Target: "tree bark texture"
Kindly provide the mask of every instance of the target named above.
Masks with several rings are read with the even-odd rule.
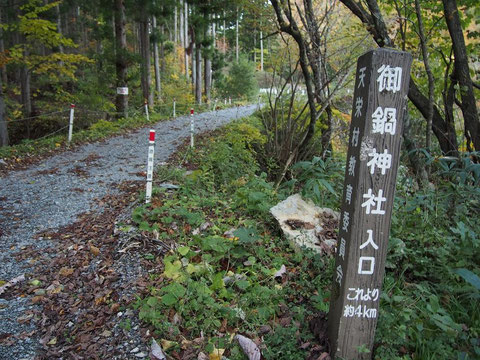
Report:
[[[116,67],[117,87],[127,87],[127,68],[128,66],[126,58],[127,47],[126,30],[126,26],[125,7],[124,0],[115,0],[115,23],[116,59],[115,63]],[[118,117],[128,117],[128,95],[116,94],[116,109]]]
[[[3,89],[2,80],[0,77],[0,147],[9,145],[9,141],[8,130],[6,119],[6,111],[4,99],[3,94]]]
[[[160,73],[159,56],[159,51],[157,38],[156,37],[153,45],[154,59],[155,84],[156,97],[159,102],[161,99],[161,77]],[[157,28],[157,23],[156,16],[152,16],[152,26],[154,30],[154,32]]]
[[[202,103],[202,63],[201,48],[200,44],[197,44],[196,49],[195,59],[196,67],[196,72],[195,93],[195,97],[197,105]]]
[[[150,39],[148,28],[149,26],[148,18],[145,14],[144,17],[140,23],[140,52],[142,57],[141,68],[141,82],[143,95],[144,99],[148,102],[148,107],[153,107],[153,95],[150,87],[151,85],[151,72]]]
[[[465,43],[464,37],[457,6],[456,0],[442,0],[445,14],[445,18],[452,42],[455,61],[454,72],[451,76],[457,79],[460,89],[461,102],[460,106],[464,120],[465,134],[467,141],[467,149],[471,151],[475,150],[480,152],[480,125],[479,118],[471,77],[470,77],[468,56]]]
[[[1,76],[1,80],[5,86],[8,82],[6,65],[2,65],[0,68]],[[3,30],[4,29],[0,28],[0,53],[4,53],[5,51],[4,41],[3,37],[4,35]],[[2,17],[2,9],[0,6],[0,23],[4,23],[4,21]]]

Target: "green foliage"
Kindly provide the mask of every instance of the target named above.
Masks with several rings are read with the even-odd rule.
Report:
[[[255,75],[255,65],[247,60],[246,58],[241,57],[238,62],[234,62],[231,66],[227,78],[222,82],[218,86],[219,93],[223,96],[235,98],[242,98],[253,99],[258,92],[258,86]]]
[[[269,349],[263,355],[268,359],[304,358],[309,351],[298,347],[298,343],[313,340],[307,325],[307,318],[317,311],[317,304],[328,298],[326,289],[331,279],[332,264],[307,251],[302,255],[294,253],[285,240],[272,233],[266,218],[268,209],[277,199],[271,183],[266,182],[265,175],[257,175],[258,168],[252,154],[245,156],[254,143],[263,141],[258,132],[247,124],[235,123],[214,139],[206,138],[197,147],[195,153],[187,153],[190,162],[196,164],[202,171],[196,175],[173,177],[182,184],[176,192],[154,191],[153,205],[144,205],[133,211],[133,219],[140,229],[155,231],[161,241],[175,241],[177,248],[162,259],[163,272],[148,293],[136,302],[141,319],[152,325],[158,335],[173,341],[181,342],[182,337],[194,338],[203,333],[208,342],[203,351],[211,352],[213,347],[226,348],[229,358],[239,360],[244,358],[238,346],[225,333],[229,329],[246,334],[254,334],[260,326],[270,324],[274,332],[264,337]],[[238,162],[234,167],[243,171],[241,177],[232,169],[216,184],[217,174],[209,175],[230,165],[233,160]],[[286,283],[273,276],[283,265],[287,268]],[[281,325],[278,320],[287,316],[291,325]],[[236,183],[237,192],[232,190],[227,183]],[[175,226],[175,232],[168,231]],[[231,143],[235,138],[237,145]]]
[[[463,168],[450,168],[449,160],[441,160],[435,163],[438,169],[434,176],[437,180],[435,189],[428,189],[411,194],[411,189],[400,182],[392,220],[392,228],[387,261],[387,270],[381,302],[377,341],[380,345],[376,350],[376,358],[401,359],[420,358],[424,359],[447,358],[473,359],[479,356],[480,348],[477,343],[480,332],[480,313],[478,283],[478,260],[480,256],[480,220],[477,215],[480,208],[480,192],[469,163]]]
[[[327,206],[335,208],[339,208],[340,202],[341,188],[343,177],[343,166],[340,160],[329,157],[323,160],[319,157],[315,157],[310,161],[304,161],[296,163],[292,168],[292,173],[293,179],[285,185],[291,187],[295,185],[301,188],[303,196],[311,199],[317,204],[321,206]]]

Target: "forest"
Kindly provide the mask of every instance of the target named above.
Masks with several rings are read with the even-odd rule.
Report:
[[[310,360],[345,359],[479,359],[480,355],[480,4],[473,0],[101,0],[0,0],[0,248],[4,254],[0,271],[0,315],[0,359],[34,357],[39,359],[82,358],[155,359],[306,359]],[[338,259],[345,256],[345,232],[348,227],[347,196],[351,205],[352,157],[356,132],[371,125],[357,119],[382,97],[371,93],[358,96],[363,71],[357,63],[373,50],[373,54],[403,54],[411,60],[410,73],[398,74],[408,86],[393,91],[401,106],[396,110],[398,153],[372,165],[369,179],[355,183],[370,193],[379,176],[374,167],[382,165],[392,187],[379,281],[374,290],[376,308],[362,314],[343,312],[343,318],[351,315],[343,337],[369,332],[371,339],[344,352],[332,337],[333,305],[345,275]],[[330,211],[317,235],[321,250],[294,246],[273,209],[299,195],[309,207]],[[153,194],[145,196],[147,127],[156,130]],[[291,230],[312,231],[314,225],[299,219],[285,222]],[[372,329],[356,325],[355,318],[371,318]],[[378,245],[354,233],[350,242]],[[109,153],[118,163],[102,166]],[[42,196],[48,186],[52,189],[51,200]],[[27,315],[8,311],[21,307]],[[58,187],[73,195],[56,193]]]

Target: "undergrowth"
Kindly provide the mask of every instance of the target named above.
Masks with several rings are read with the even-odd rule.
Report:
[[[179,355],[189,351],[212,353],[220,348],[229,359],[245,359],[232,336],[241,333],[262,343],[262,354],[265,359],[310,359],[315,348],[325,350],[309,330],[308,323],[317,314],[328,311],[329,291],[332,279],[333,259],[316,255],[308,251],[296,254],[281,236],[268,209],[297,190],[320,205],[338,208],[344,168],[343,161],[335,159],[322,160],[318,158],[297,164],[292,170],[293,178],[276,189],[257,162],[264,140],[253,119],[230,126],[220,134],[206,138],[194,149],[180,155],[190,167],[190,171],[163,168],[156,176],[178,184],[180,189],[172,191],[156,189],[151,205],[142,205],[134,211],[133,218],[141,230],[150,231],[159,240],[176,246],[163,259],[164,273],[152,274],[149,292],[138,299],[136,305],[143,320],[152,326],[155,338],[164,340],[163,344],[168,353]],[[441,159],[433,164],[435,186],[424,190],[414,190],[408,172],[402,170],[399,175],[374,350],[373,359],[480,359],[480,286],[479,282],[480,242],[480,190],[478,186],[478,167],[468,164],[462,168],[450,166]],[[283,266],[287,269],[284,275],[274,276]]]
[[[237,123],[228,127],[222,135],[208,138],[193,152],[186,154],[186,161],[197,168],[187,174],[165,168],[156,177],[178,183],[181,188],[172,192],[156,189],[151,205],[144,205],[134,210],[133,219],[142,230],[149,230],[161,241],[176,244],[176,249],[163,257],[164,273],[152,275],[152,285],[148,294],[139,299],[136,306],[140,309],[140,318],[152,325],[155,330],[154,336],[167,344],[168,352],[184,353],[193,347],[197,350],[212,354],[215,349],[224,349],[228,359],[245,359],[233,336],[240,333],[254,340],[263,336],[264,347],[262,353],[265,359],[303,359],[310,353],[314,340],[307,323],[317,313],[328,308],[328,288],[333,260],[321,257],[311,252],[295,253],[279,235],[278,229],[269,220],[268,209],[288,194],[274,191],[273,186],[265,180],[266,175],[260,173],[253,152],[254,145],[263,141],[257,129],[249,124]],[[285,274],[277,274],[284,266],[286,270]]]

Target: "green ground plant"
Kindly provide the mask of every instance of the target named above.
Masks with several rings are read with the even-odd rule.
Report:
[[[188,163],[197,165],[197,169],[187,176],[175,175],[169,181],[179,182],[180,189],[173,193],[157,190],[151,204],[142,206],[134,211],[133,219],[141,229],[157,233],[159,239],[176,245],[176,249],[163,258],[164,273],[157,274],[148,294],[138,299],[136,306],[139,310],[140,318],[155,327],[155,336],[175,342],[178,352],[183,338],[192,341],[203,335],[207,340],[197,349],[210,352],[215,348],[226,348],[229,359],[245,359],[243,354],[231,335],[239,333],[255,338],[260,327],[269,325],[271,331],[264,335],[266,347],[264,354],[265,359],[283,359],[304,358],[308,353],[308,349],[302,349],[300,345],[312,340],[307,321],[329,300],[325,289],[329,283],[332,263],[309,252],[303,254],[295,253],[279,235],[277,228],[267,221],[268,209],[282,197],[259,171],[253,152],[254,144],[263,141],[258,131],[247,122],[230,125],[219,137],[204,139],[195,152],[187,154]],[[288,271],[285,276],[274,277],[284,265]],[[162,171],[162,178],[170,171]],[[178,229],[173,233],[168,229]]]
[[[293,166],[292,177],[277,189],[259,165],[264,139],[254,118],[230,126],[220,134],[205,138],[195,150],[184,155],[197,169],[184,176],[181,170],[163,170],[159,176],[179,184],[181,188],[174,193],[157,190],[153,205],[139,207],[134,213],[134,219],[141,229],[152,231],[163,241],[176,244],[176,248],[163,259],[164,273],[157,274],[148,294],[139,298],[136,305],[140,312],[140,317],[155,328],[155,337],[174,341],[177,352],[182,350],[182,339],[194,340],[203,334],[207,341],[197,345],[199,350],[227,349],[224,355],[231,359],[246,359],[230,334],[241,333],[256,339],[262,326],[269,325],[272,330],[263,336],[262,356],[267,359],[303,359],[309,354],[301,345],[316,341],[306,325],[315,313],[328,312],[333,259],[319,256],[310,252],[295,253],[283,239],[268,212],[270,207],[291,194],[298,191],[318,204],[338,209],[344,171],[344,159],[330,158],[324,161],[317,158]],[[372,355],[374,359],[475,359],[480,357],[480,281],[479,277],[480,241],[478,231],[480,227],[480,195],[478,166],[470,160],[474,154],[467,154],[455,165],[448,159],[431,159],[433,186],[421,190],[414,188],[407,168],[401,166],[397,183],[397,189],[376,338]],[[283,264],[287,269],[287,275],[281,279],[274,276]]]

